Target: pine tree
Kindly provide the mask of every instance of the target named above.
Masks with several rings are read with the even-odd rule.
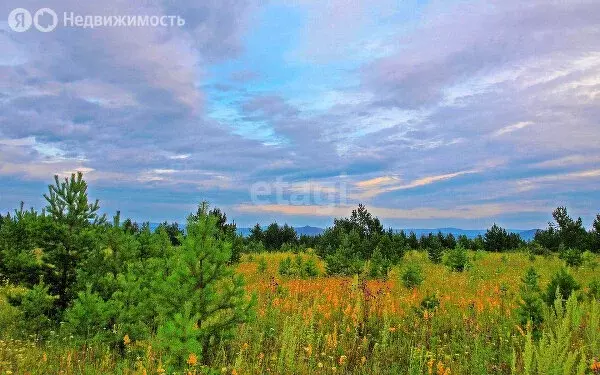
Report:
[[[47,280],[51,286],[51,293],[58,296],[57,304],[60,311],[66,308],[74,296],[73,286],[75,282],[77,269],[97,243],[96,237],[91,230],[93,226],[105,223],[106,219],[104,215],[99,215],[99,200],[89,203],[86,183],[80,171],[61,182],[58,176],[55,176],[55,184],[48,187],[49,191],[44,197],[48,203],[45,211],[53,220],[53,225],[45,231],[44,261],[47,268]]]
[[[428,256],[431,262],[437,264],[441,263],[443,255],[443,249],[442,245],[437,237],[438,236],[430,236],[432,237],[428,240],[429,244],[427,248]]]
[[[521,279],[522,284],[520,288],[520,295],[521,299],[518,304],[517,313],[521,326],[526,327],[530,321],[534,337],[540,337],[541,327],[544,320],[543,307],[543,301],[540,289],[538,283],[539,277],[540,277],[532,266]]]
[[[186,353],[184,349],[196,348],[193,354],[206,358],[210,356],[211,349],[221,341],[230,337],[237,324],[245,322],[251,317],[254,300],[247,298],[242,277],[235,274],[233,269],[227,265],[231,256],[231,243],[218,237],[217,217],[208,213],[208,205],[203,202],[196,216],[190,216],[187,223],[187,234],[181,246],[181,251],[177,252],[173,260],[174,268],[173,273],[167,277],[163,298],[164,323],[159,327],[158,334],[159,345],[174,356],[178,366],[190,353]]]

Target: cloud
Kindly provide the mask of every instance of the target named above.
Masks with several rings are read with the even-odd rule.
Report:
[[[596,179],[600,177],[600,169],[590,169],[588,170],[583,170],[572,172],[563,173],[539,176],[538,177],[524,178],[517,181],[517,185],[520,191],[526,191],[538,188],[542,185],[547,184],[552,184],[590,179]]]
[[[478,170],[466,170],[456,172],[419,178],[414,180],[407,184],[394,185],[392,184],[386,183],[384,187],[378,187],[381,183],[372,183],[376,179],[365,181],[368,183],[365,187],[363,180],[363,186],[358,186],[367,190],[357,194],[356,197],[363,198],[371,198],[380,194],[403,190],[411,189],[428,185],[443,181],[449,180],[461,176],[481,172]],[[386,176],[379,179],[386,180]]]
[[[499,136],[517,131],[517,130],[522,129],[529,126],[535,124],[531,121],[522,121],[502,128],[494,132],[493,136]]]
[[[19,186],[51,178],[51,174],[83,169],[96,186],[106,189],[146,191],[145,201],[157,203],[177,193],[183,208],[185,199],[212,198],[227,207],[249,203],[251,187],[258,182],[289,181],[287,195],[339,194],[344,181],[350,206],[360,200],[383,209],[380,214],[404,218],[449,216],[455,222],[462,207],[466,216],[474,218],[499,213],[496,203],[506,210],[559,199],[574,204],[598,205],[600,198],[594,188],[600,131],[600,31],[597,20],[600,5],[595,1],[549,2],[545,1],[427,2],[304,1],[264,2],[250,0],[143,2],[110,1],[106,4],[68,0],[34,1],[27,4],[29,8],[50,7],[57,11],[88,15],[136,14],[181,15],[187,20],[183,28],[66,28],[61,25],[53,33],[13,33],[0,24],[0,49],[11,55],[0,58],[0,174]],[[0,5],[2,15],[23,4],[10,0]],[[147,203],[137,214],[160,215]],[[527,220],[547,218],[530,211]],[[242,212],[253,221],[262,213]],[[16,187],[2,184],[0,195]],[[278,38],[265,31],[278,30]]]
[[[587,164],[600,163],[600,156],[596,155],[589,155],[576,154],[548,160],[536,163],[531,165],[532,168],[537,168],[544,169],[551,168],[570,167],[568,166]]]
[[[370,188],[382,185],[388,185],[391,183],[397,182],[399,178],[392,176],[380,176],[382,177],[378,177],[370,179],[357,182],[355,185],[360,188]]]

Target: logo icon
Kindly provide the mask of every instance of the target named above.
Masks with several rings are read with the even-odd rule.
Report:
[[[55,29],[58,23],[58,17],[56,13],[52,9],[48,8],[40,8],[35,14],[33,18],[33,22],[37,30],[41,32],[49,32]]]
[[[25,32],[31,27],[32,23],[32,18],[31,14],[28,10],[21,8],[16,8],[11,11],[8,17],[8,23],[11,29],[16,32]]]

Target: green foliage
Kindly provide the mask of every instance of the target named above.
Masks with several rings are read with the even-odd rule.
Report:
[[[48,185],[49,193],[43,195],[48,203],[46,211],[53,220],[46,229],[44,241],[44,254],[43,259],[46,272],[46,280],[51,287],[51,292],[58,296],[57,302],[59,310],[62,311],[68,306],[75,295],[74,285],[78,268],[95,248],[98,244],[96,233],[96,226],[105,222],[107,218],[98,215],[99,207],[98,199],[93,203],[88,203],[87,184],[83,179],[82,173],[78,171],[77,175],[73,174],[62,182],[55,175],[55,185]]]
[[[348,234],[344,234],[340,245],[336,252],[326,257],[326,269],[328,275],[335,275],[346,276],[358,274],[361,272],[363,265],[360,255],[360,237],[357,231],[352,231]]]
[[[179,348],[200,347],[203,351],[194,354],[201,356],[207,353],[224,339],[230,338],[235,327],[251,318],[254,300],[248,300],[245,293],[243,279],[234,273],[227,264],[231,256],[231,244],[218,238],[217,218],[207,213],[207,205],[203,204],[200,208],[198,214],[189,218],[187,225],[187,235],[183,241],[180,251],[175,253],[172,260],[173,268],[172,273],[165,277],[161,298],[162,302],[159,310],[160,318],[163,322],[159,327],[159,338],[168,338],[169,342],[161,343],[169,354],[174,356],[180,365],[182,358]],[[185,306],[185,312],[181,312],[181,306]],[[177,336],[178,329],[183,331]],[[195,328],[192,333],[192,324]]]
[[[535,337],[539,339],[540,329],[544,319],[544,306],[540,288],[538,284],[539,276],[533,267],[530,267],[527,271],[523,278],[521,278],[520,297],[521,299],[518,304],[517,313],[520,325],[525,328],[530,323]]]
[[[88,200],[87,189],[87,184],[83,178],[83,174],[80,172],[71,174],[70,178],[66,178],[61,182],[57,174],[54,176],[55,184],[48,186],[49,192],[43,195],[48,204],[46,211],[55,221],[68,226],[72,229],[84,227],[93,224],[99,224],[105,222],[105,216],[98,216],[99,206],[99,201],[97,200],[91,204]]]
[[[312,256],[311,256],[305,261],[299,253],[292,262],[292,257],[287,257],[281,260],[279,264],[279,274],[282,276],[293,276],[305,278],[308,277],[314,277],[318,276],[318,268],[316,262]]]
[[[261,253],[265,251],[266,250],[263,244],[263,242],[249,241],[246,245],[245,253],[251,253],[249,254],[256,253]]]
[[[590,233],[590,246],[591,250],[595,253],[600,253],[600,214],[598,214],[595,219],[593,223],[592,230]]]
[[[361,261],[369,259],[372,255],[372,253],[379,243],[382,236],[385,234],[382,226],[378,218],[373,216],[368,211],[364,205],[359,204],[358,208],[353,210],[349,218],[338,218],[334,220],[334,227],[326,229],[319,240],[318,253],[325,258],[334,254],[343,246],[343,242],[348,236],[352,236],[353,245],[353,252],[357,259]],[[390,244],[384,251],[391,251],[392,245]]]
[[[564,260],[567,266],[575,268],[579,267],[583,264],[583,260],[582,251],[578,249],[570,248],[561,250],[560,254],[560,258]]]
[[[21,203],[20,209],[15,211],[14,217],[7,215],[2,221],[3,224],[0,228],[0,279],[20,284],[27,287],[31,287],[39,282],[40,278],[43,274],[42,250],[44,234],[49,223],[49,218],[39,214],[32,210],[23,210],[24,203]]]
[[[592,270],[596,270],[597,266],[598,268],[599,263],[595,254],[590,251],[587,251],[583,252],[582,257],[583,265],[588,268]]]
[[[303,267],[303,272],[302,276],[305,277],[315,277],[319,276],[319,271],[316,260],[311,256],[304,262]]]
[[[567,207],[558,207],[553,213],[553,217],[557,225],[558,231],[558,236],[560,239],[561,244],[568,248],[576,248],[581,250],[587,248],[587,233],[585,229],[581,217],[575,220],[570,217],[566,208]]]
[[[172,246],[181,246],[181,239],[184,233],[178,223],[174,222],[169,224],[169,223],[165,221],[157,226],[156,231],[164,231],[168,236],[170,242]]]
[[[597,337],[597,333],[600,328],[598,309],[598,305],[584,306],[579,303],[573,295],[566,303],[565,310],[561,309],[550,315],[549,320],[544,326],[542,331],[538,336],[540,340],[536,341],[532,331],[528,330],[521,353],[513,352],[513,374],[535,375],[548,374],[573,374],[582,375],[595,373],[588,371],[590,365],[586,356],[585,349],[578,345],[573,345],[582,337]],[[582,320],[586,308],[590,313],[588,324],[582,324]],[[517,370],[516,365],[517,361],[521,363],[522,370]]]
[[[260,256],[258,260],[258,266],[257,268],[258,272],[262,274],[262,273],[266,272],[268,266],[266,260],[264,256]]]
[[[423,273],[421,268],[418,264],[414,263],[409,263],[401,275],[401,280],[403,285],[408,289],[412,289],[417,287],[423,283],[424,279]]]
[[[549,249],[541,245],[540,243],[536,241],[532,241],[528,246],[528,250],[531,255],[538,256],[549,256],[551,253]]]
[[[192,354],[198,357],[207,356],[205,343],[207,338],[205,330],[201,329],[198,324],[200,317],[198,313],[193,313],[193,303],[190,302],[185,304],[182,312],[176,312],[172,317],[159,327],[156,337],[157,346],[168,353],[167,360],[167,365],[174,369],[182,369],[185,365],[186,359]]]
[[[591,280],[588,286],[588,290],[587,294],[590,299],[592,299],[600,301],[600,279],[595,279]]]
[[[112,328],[111,323],[114,323],[117,312],[115,302],[111,300],[106,301],[93,291],[90,284],[85,291],[79,292],[72,306],[65,312],[65,321],[64,330],[70,334],[82,339],[85,342],[91,341],[108,342],[115,339],[115,335],[111,332]]]
[[[291,257],[288,256],[280,261],[278,271],[280,275],[284,276],[288,276],[292,275],[292,261]]]
[[[548,305],[551,306],[553,305],[556,298],[559,297],[565,302],[573,292],[580,289],[580,286],[569,272],[565,268],[561,268],[558,272],[554,274],[550,282],[547,286],[545,296],[545,300]]]
[[[422,310],[431,311],[436,310],[440,305],[440,301],[439,296],[435,293],[429,293],[420,301],[420,306]]]
[[[446,264],[452,271],[461,272],[465,270],[469,267],[469,260],[467,250],[461,246],[457,246],[450,250],[447,255],[446,260]]]
[[[262,235],[262,240],[266,249],[269,251],[279,251],[284,244],[293,245],[297,244],[298,239],[297,234],[294,228],[286,224],[280,226],[276,223],[271,223],[267,228]]]
[[[518,248],[522,243],[522,241],[519,235],[514,233],[509,233],[503,228],[495,224],[486,231],[484,238],[484,247],[486,251],[495,251],[499,252],[511,250]]]
[[[33,288],[23,292],[18,291],[7,296],[10,304],[16,307],[22,312],[23,318],[21,322],[20,329],[24,332],[40,337],[47,335],[52,326],[52,318],[55,313],[54,304],[56,297],[49,294],[49,286],[41,282],[33,286]]]
[[[444,249],[443,249],[441,241],[436,237],[432,237],[432,238],[429,242],[427,249],[428,257],[430,261],[436,264],[442,263]]]
[[[368,273],[369,277],[374,278],[386,278],[388,274],[390,266],[390,261],[384,258],[381,251],[378,246],[374,252],[369,262]]]

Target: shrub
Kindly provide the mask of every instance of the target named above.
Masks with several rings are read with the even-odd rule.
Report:
[[[217,217],[208,213],[208,207],[204,202],[199,209],[197,215],[189,216],[186,228],[187,235],[183,240],[181,248],[169,261],[173,270],[159,286],[160,294],[157,302],[160,306],[160,319],[163,323],[159,327],[157,334],[158,347],[163,349],[171,366],[180,369],[190,352],[196,355],[202,360],[210,356],[216,347],[223,344],[232,337],[238,325],[249,320],[252,316],[255,299],[247,298],[242,277],[236,274],[228,264],[231,254],[231,243],[218,237]]]
[[[461,246],[456,246],[455,248],[449,251],[447,256],[446,263],[449,268],[453,271],[461,272],[468,268],[469,264],[468,254],[466,249]]]
[[[584,266],[591,269],[591,270],[595,270],[598,266],[599,264],[597,258],[595,254],[589,251],[585,251],[582,255],[582,259],[583,263]]]
[[[401,279],[404,286],[408,289],[412,289],[417,287],[422,284],[424,279],[421,268],[418,264],[410,263],[406,268],[402,274]]]
[[[89,284],[85,292],[79,292],[72,306],[65,312],[65,324],[64,329],[69,333],[80,337],[86,342],[91,339],[95,339],[106,342],[111,333],[111,329],[110,322],[116,317],[116,310],[113,301],[105,301],[93,291]]]
[[[565,302],[573,292],[580,289],[580,286],[569,272],[564,268],[563,268],[553,275],[551,280],[546,289],[545,300],[548,305],[551,306],[553,305],[556,298],[559,297]]]
[[[598,279],[594,279],[589,283],[588,290],[587,294],[590,299],[600,300],[600,280]]]
[[[292,260],[290,257],[286,257],[280,261],[278,270],[280,275],[284,276],[288,276],[292,275]]]
[[[517,310],[517,314],[519,318],[519,322],[522,327],[526,327],[530,321],[535,338],[539,337],[541,326],[544,320],[543,307],[543,300],[541,296],[541,290],[538,284],[539,276],[532,266],[521,279],[522,284],[520,288],[520,299]]]
[[[316,262],[314,258],[312,256],[308,258],[308,260],[304,263],[303,268],[303,275],[301,276],[308,277],[317,277],[319,274],[319,270]]]
[[[561,259],[565,260],[567,266],[571,267],[576,268],[580,267],[583,263],[583,259],[582,252],[578,249],[573,248],[569,248],[562,251],[561,251],[560,255]]]
[[[435,310],[439,307],[440,303],[440,300],[436,292],[432,294],[428,294],[421,300],[420,305],[421,309],[424,310],[430,311]]]
[[[326,257],[326,267],[328,275],[335,275],[346,276],[358,274],[360,273],[363,267],[363,263],[360,257],[360,251],[361,241],[357,231],[352,230],[349,234],[342,236],[341,244],[334,253]]]
[[[264,256],[260,256],[258,260],[258,265],[257,269],[259,273],[263,273],[266,272],[268,266],[266,260]]]
[[[533,255],[543,256],[547,256],[551,254],[550,250],[543,246],[538,242],[534,241],[533,241],[529,244],[528,249],[530,254]]]
[[[369,265],[368,273],[371,278],[387,277],[389,269],[389,261],[383,257],[379,247],[377,247],[374,252],[370,260]]]
[[[429,257],[430,261],[436,264],[438,264],[442,262],[443,254],[443,248],[441,242],[436,238],[438,237],[432,237],[432,241],[431,239],[428,249],[427,247],[428,259]]]
[[[18,292],[8,295],[8,300],[10,304],[18,308],[22,313],[23,317],[21,329],[25,332],[40,337],[45,336],[52,326],[52,318],[54,314],[54,304],[57,297],[49,294],[49,287],[42,282],[34,285],[32,289],[20,293]]]

